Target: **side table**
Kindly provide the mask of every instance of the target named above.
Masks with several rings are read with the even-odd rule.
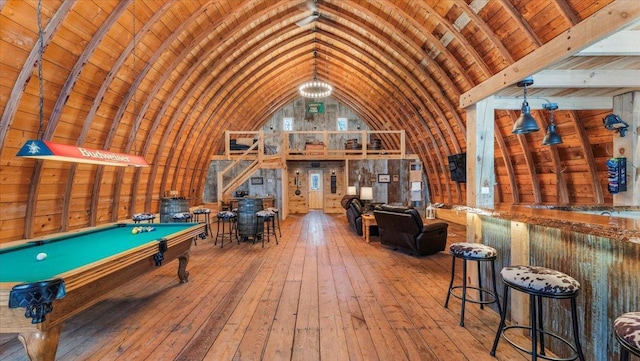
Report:
[[[377,224],[375,217],[373,214],[362,214],[363,232],[363,236],[366,243],[370,243],[370,227]]]

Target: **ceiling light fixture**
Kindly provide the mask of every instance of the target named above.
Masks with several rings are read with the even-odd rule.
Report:
[[[547,128],[547,132],[544,137],[542,143],[544,145],[554,145],[563,143],[561,136],[557,133],[556,129],[556,125],[554,119],[554,111],[558,109],[557,103],[548,103],[543,105],[544,109],[549,111],[550,115],[549,124]]]
[[[629,126],[629,124],[622,120],[619,115],[613,114],[609,114],[603,118],[603,124],[606,129],[618,132],[620,135],[620,137],[624,137]]]
[[[527,86],[534,84],[533,78],[529,77],[517,83],[518,87],[524,87],[524,99],[521,110],[521,115],[516,121],[513,128],[512,133],[515,134],[526,134],[540,130],[535,120],[531,115],[529,105],[527,101]]]
[[[328,83],[321,81],[317,80],[317,51],[314,50],[313,54],[314,60],[313,80],[303,84],[299,87],[299,91],[300,95],[306,98],[320,98],[329,97],[332,92],[332,87]]]

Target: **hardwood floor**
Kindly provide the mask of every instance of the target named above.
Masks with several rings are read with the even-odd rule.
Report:
[[[283,236],[277,246],[273,239],[262,248],[258,243],[227,244],[222,249],[209,238],[192,247],[189,265],[190,282],[179,285],[176,275],[177,265],[175,261],[124,285],[107,296],[104,301],[70,319],[64,326],[57,354],[57,360],[464,360],[496,360],[488,354],[499,319],[497,313],[486,307],[483,311],[476,305],[468,305],[464,328],[459,326],[460,301],[452,299],[447,310],[443,306],[450,275],[450,256],[445,253],[419,258],[382,247],[375,236],[369,245],[349,229],[344,215],[329,215],[314,212],[304,215],[292,215],[282,223]],[[0,360],[28,360],[16,335],[1,335],[0,340]],[[497,351],[497,360],[528,360],[502,340]],[[465,228],[457,224],[449,227],[449,242],[464,241]]]

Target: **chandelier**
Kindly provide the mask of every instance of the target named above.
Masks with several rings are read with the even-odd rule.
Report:
[[[299,92],[301,96],[308,98],[321,98],[330,96],[332,91],[332,87],[328,83],[321,81],[317,80],[317,66],[316,62],[317,56],[317,51],[314,51],[313,54],[314,59],[314,63],[313,80],[302,84],[299,88]]]

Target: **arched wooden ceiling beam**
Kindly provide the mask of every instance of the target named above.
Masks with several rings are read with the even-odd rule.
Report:
[[[399,47],[388,41],[384,35],[382,26],[374,28],[365,23],[360,23],[353,21],[368,34],[377,34],[377,39],[365,41],[369,44],[373,44],[376,40],[387,46],[392,46],[395,51],[400,54],[404,54],[403,60],[413,59],[410,53],[419,54],[425,53],[419,45],[414,43],[408,36],[402,33],[394,33],[404,42],[406,50],[401,51]],[[448,61],[451,61],[455,68],[455,72],[464,75],[470,88],[473,83],[471,79],[467,77],[465,70],[457,60],[442,43],[429,32],[425,31],[420,33],[428,39],[437,47],[440,52],[444,54]],[[455,90],[456,98],[460,95],[457,86],[444,71],[444,66],[439,64],[436,60],[430,58],[427,68],[432,69],[439,79],[444,79],[449,81],[445,89]],[[466,136],[465,127],[456,110],[457,106],[451,106],[451,113],[461,130],[462,139]],[[433,80],[433,75],[426,79],[431,84],[437,85],[428,88],[435,94],[439,95],[442,100],[446,101],[447,97],[442,93],[440,88]],[[376,18],[376,15],[361,7],[349,4],[349,8],[353,7],[359,11],[365,13],[372,18]],[[333,15],[337,17],[342,17],[342,11],[348,11],[351,9],[341,7],[337,9],[333,9]],[[410,22],[417,29],[423,29],[420,25],[413,21],[411,17],[407,16],[406,21]],[[418,59],[416,59],[413,65],[416,69],[422,69]],[[359,35],[358,38],[361,42],[365,37]],[[387,27],[391,28],[392,24],[384,23]],[[320,20],[324,22],[328,22],[324,19]],[[356,35],[352,34],[350,35],[356,37]],[[394,5],[389,4],[392,8]]]
[[[592,148],[589,146],[590,142],[584,127],[581,123],[577,112],[572,110],[573,111],[567,111],[568,117],[575,130],[575,133],[579,139],[579,143],[583,156],[584,156],[591,181],[595,204],[599,205],[604,204],[604,197],[597,171],[598,168],[594,156]]]
[[[571,7],[566,1],[567,0],[555,0],[556,5],[558,9],[563,16],[570,24],[572,26],[580,22],[580,20],[576,15],[572,8]]]
[[[196,108],[208,98],[210,101],[201,108],[215,111],[215,107],[212,103],[217,97],[214,95],[210,97],[203,95],[214,90],[216,94],[224,94],[223,99],[227,99],[232,96],[234,97],[238,94],[236,90],[232,88],[232,85],[242,81],[242,78],[256,76],[246,67],[252,67],[258,71],[265,72],[272,71],[279,71],[273,67],[275,63],[270,62],[265,67],[258,63],[247,61],[244,67],[232,72],[231,77],[224,80],[219,88],[215,90],[211,89],[218,86],[216,78],[210,79],[200,78],[200,81],[195,86],[191,87],[192,91],[200,88],[201,84],[208,83],[202,91],[202,95],[198,96],[194,104],[188,106],[190,107],[186,112],[185,120],[191,117],[195,118],[193,127],[201,122],[204,113],[196,116],[191,114]],[[173,144],[170,148],[169,155],[167,159],[169,165],[172,161],[175,151],[181,149],[178,144]],[[177,106],[177,109],[181,109],[186,106],[188,101],[194,97],[192,94],[186,94],[183,99],[182,103]],[[177,151],[178,157],[177,164],[181,164],[181,159],[187,154],[182,151]],[[290,46],[284,43],[280,43],[278,47],[272,48],[272,52],[278,52],[278,48],[285,48]],[[307,43],[293,47],[294,51],[299,51],[307,46]],[[174,178],[172,183],[175,184],[179,176],[179,172],[174,172]],[[221,73],[216,76],[223,79],[225,74]],[[179,116],[182,112],[174,112],[174,116]],[[305,34],[298,34],[298,38],[303,38]],[[166,182],[163,182],[161,186],[165,186]],[[183,127],[187,122],[182,122]],[[283,58],[280,62],[285,61]],[[259,53],[256,57],[260,57]],[[276,36],[280,35],[277,32]],[[179,133],[183,132],[180,129]],[[202,144],[197,142],[195,144]]]
[[[230,110],[226,110],[222,113],[238,114],[237,110],[232,109]],[[240,101],[237,103],[240,103],[261,104],[261,102],[251,101]],[[381,97],[384,99],[387,98],[391,98],[393,97],[393,93],[388,93],[385,97]],[[367,77],[362,79],[357,79],[359,80],[355,83],[360,83],[363,81],[367,81]],[[345,81],[337,81],[339,82],[335,82],[335,84],[344,84],[347,82]],[[256,85],[250,85],[247,87],[252,88],[257,88],[260,86]],[[258,113],[259,115],[260,111],[258,110],[252,110],[254,111],[250,111],[250,113]],[[237,93],[244,93],[241,91],[237,91]],[[409,133],[410,138],[412,134],[413,133]],[[419,139],[423,139],[424,138],[418,137]],[[405,107],[401,107],[402,110]],[[348,72],[350,73],[354,73],[354,72]],[[360,74],[356,72],[355,73],[356,74]]]
[[[538,36],[535,31],[528,22],[523,19],[521,14],[509,0],[498,0],[509,16],[526,36],[530,40],[534,43],[536,47],[540,47],[543,43]]]
[[[454,132],[450,125],[445,119],[447,119],[438,102],[430,95],[430,89],[439,87],[429,78],[427,78],[427,90],[423,85],[411,72],[405,72],[399,75],[394,69],[404,69],[404,67],[396,60],[391,57],[383,57],[387,60],[386,62],[376,61],[377,65],[385,70],[387,74],[395,74],[395,80],[406,85],[397,90],[415,99],[420,99],[420,103],[417,105],[428,118],[444,144],[447,144],[436,120],[436,118],[442,119],[441,124],[450,136],[451,144],[458,153],[461,149]],[[381,54],[384,54],[384,48],[380,48],[376,42],[371,42],[367,39],[363,37],[354,35],[355,40],[367,45]],[[442,98],[442,101],[454,117],[457,117],[456,107],[446,98]],[[342,40],[336,34],[327,32],[322,34],[335,41]],[[361,51],[367,55],[369,59],[378,59],[377,54],[367,53],[365,48]],[[357,42],[348,42],[347,45],[352,48],[357,47]],[[404,55],[402,49],[393,49],[401,55]],[[329,45],[332,51],[338,51],[338,48]],[[428,123],[422,119],[425,127],[429,128]],[[408,53],[404,60],[409,61]],[[417,69],[419,64],[415,63],[413,64]],[[430,109],[426,109],[426,105],[431,105]],[[450,154],[448,147],[446,148],[447,154]],[[421,112],[417,108],[415,112]],[[386,46],[392,46],[387,43]]]
[[[504,138],[499,130],[500,129],[496,121],[494,121],[494,129],[496,130],[494,133],[497,144],[498,142],[498,147],[501,151],[501,154],[508,177],[509,183],[512,190],[513,198],[512,204],[519,204],[520,202],[517,183],[516,182],[515,175],[512,163],[509,156],[508,149],[505,143]],[[500,189],[498,189],[498,194],[500,194]]]
[[[216,94],[224,94],[223,102],[225,98],[235,102],[234,97],[237,97],[240,92],[233,88],[234,84],[242,83],[245,77],[245,72],[250,69],[240,69],[240,71],[235,71],[231,72],[231,78],[225,79],[221,87],[215,90]],[[279,74],[274,65],[281,62],[275,62],[273,58],[269,58],[269,62],[265,67],[255,63],[247,62],[247,67],[252,67],[259,71],[267,72],[267,70],[274,69],[275,74]],[[209,97],[202,95],[195,101],[198,103],[208,98],[210,102],[202,108],[214,112],[218,111],[212,102],[217,99],[215,95]],[[169,156],[166,161],[169,165],[173,158],[173,153],[176,149],[180,149],[179,154],[183,154],[178,144],[174,144],[169,147]],[[208,82],[209,84],[203,92],[203,94],[214,90],[207,88],[219,86],[214,79],[202,79],[202,83]],[[182,109],[192,97],[188,94],[183,97],[182,104],[178,105],[177,109]],[[294,47],[299,53],[303,53],[304,48],[306,48],[308,44],[302,44]],[[170,123],[174,123],[176,118],[181,112],[176,111],[172,117]],[[166,173],[164,173],[161,187],[163,190],[166,185],[167,180],[165,179]],[[275,52],[279,48],[287,47],[285,43],[280,43],[279,46],[273,49]],[[196,123],[205,115],[201,113],[197,118]],[[295,63],[295,60],[290,57],[288,59],[280,58]],[[200,85],[191,87],[193,93]],[[223,79],[226,76],[222,73],[217,75]],[[174,179],[172,184],[175,184],[177,175],[174,175]],[[283,64],[289,68],[292,64]],[[162,145],[166,143],[166,139],[163,139]],[[191,109],[194,109],[196,106],[192,104]],[[164,137],[169,137],[167,132]],[[185,74],[185,79],[189,76]]]
[[[561,169],[562,164],[559,156],[557,146],[545,146],[551,155],[551,159],[553,166],[553,170],[556,177],[557,195],[559,200],[558,204],[568,204],[569,200],[567,185]],[[537,111],[538,117],[540,119],[544,119],[541,129],[546,130],[548,125],[548,121],[545,114],[541,111]]]
[[[31,79],[37,80],[37,77],[32,77],[35,65],[38,63],[40,56],[40,43],[37,39],[39,34],[36,34],[36,41],[33,41],[34,46],[27,57],[21,70],[14,83],[0,119],[0,149],[5,149],[5,144],[6,134],[13,121],[20,102],[25,92],[27,85]],[[75,3],[71,1],[67,1],[62,3],[58,9],[49,11],[55,11],[55,14],[50,18],[48,23],[43,24],[42,41],[43,54],[52,40],[53,36],[61,25]],[[32,230],[32,225],[26,225],[33,221],[33,214],[31,214],[31,219],[25,219],[25,227],[29,227],[30,230],[29,237],[33,235]],[[48,8],[43,7],[41,13],[43,17],[43,21],[46,21],[46,15]]]
[[[482,18],[478,16],[476,12],[465,2],[460,0],[455,0],[455,5],[463,11],[470,19],[482,32],[490,40],[492,45],[495,46],[498,51],[503,58],[503,62],[504,66],[502,68],[490,70],[485,64],[485,68],[490,71],[488,73],[489,76],[493,75],[496,71],[501,69],[514,62],[514,60],[511,54],[494,32]],[[448,27],[453,27],[450,22],[444,19],[444,25]],[[469,47],[476,48],[466,41],[464,44],[465,49]],[[480,57],[480,58],[484,65],[484,60]]]
[[[541,201],[541,193],[539,183],[538,176],[535,170],[535,165],[527,144],[526,135],[515,135],[520,145],[520,148],[523,149],[523,157],[525,161],[526,168],[530,176],[529,178],[531,181],[532,190],[535,201],[538,205]],[[505,111],[511,119],[514,124],[518,117],[514,111]],[[517,189],[513,189],[513,193],[520,191]]]
[[[197,21],[198,17],[207,11],[211,2],[205,5],[189,16],[187,20],[181,23],[172,33],[156,50],[149,58],[149,60],[143,69],[132,83],[132,87],[136,92],[139,85],[155,63],[160,57],[181,34],[193,23]],[[85,119],[84,124],[90,124],[92,121],[106,93],[125,61],[132,53],[134,45],[134,41],[132,41],[114,64],[106,79],[103,81],[95,99]],[[97,210],[101,184],[104,170],[104,166],[99,166],[96,172],[94,182],[93,196],[91,202],[91,216],[90,225],[95,226],[96,222]],[[103,146],[106,148],[110,145],[115,132],[121,118],[135,91],[132,90],[127,93],[114,117],[119,121],[114,121]],[[156,81],[154,89],[149,94],[149,98],[154,99],[159,90],[172,73],[172,71],[168,71],[164,73],[163,80]],[[191,48],[187,51],[183,50],[179,55],[175,57],[173,64],[169,68],[173,70],[178,67],[182,60],[189,56]],[[140,117],[145,114],[150,102],[142,102],[142,106],[138,114],[138,118],[133,122],[140,122]],[[208,30],[214,29],[227,19],[221,17],[219,21],[210,23]],[[198,43],[210,35],[208,31],[202,33],[195,39],[194,43]],[[241,10],[243,6],[237,6],[227,16],[231,16]],[[153,122],[150,134],[156,133],[153,131],[161,124]],[[149,142],[144,142],[145,149]],[[142,155],[147,154],[143,149]]]
[[[135,140],[137,135],[132,129],[137,129],[136,125],[142,120],[142,117],[145,113],[150,104],[150,101],[156,100],[154,96],[149,96],[146,102],[143,103],[142,110],[134,122],[134,125],[129,132],[129,140],[126,147],[129,149]],[[118,216],[116,211],[119,206],[117,199],[119,199],[118,195],[120,192],[121,182],[116,182],[113,191],[115,195],[114,197],[114,201],[112,204],[112,218]],[[243,8],[241,7],[236,7],[236,11],[230,14],[226,17],[218,24],[210,24],[209,29],[215,29],[215,26],[223,23],[228,20],[226,19],[233,18],[233,14],[237,14],[241,12]],[[196,21],[199,16],[207,10],[203,8],[202,10],[198,12],[191,16],[189,20],[192,22]],[[253,15],[248,21],[249,23],[260,16],[265,16],[263,15],[269,11],[268,9]],[[127,104],[131,97],[128,97],[127,102],[120,107],[121,111],[125,109]],[[209,33],[202,33],[207,35],[201,35],[197,40],[202,40],[206,38]],[[121,177],[125,169],[121,169],[116,172],[118,172],[118,177]],[[145,143],[144,148],[147,149],[147,144],[149,144],[149,137]],[[160,124],[158,119],[157,121],[153,122],[154,126]],[[112,127],[112,133],[110,134],[115,134],[115,127]],[[165,80],[170,73],[172,72],[166,72]],[[101,175],[102,170],[99,170],[100,173],[99,176],[101,180],[102,173]],[[133,185],[134,189],[131,191],[135,191],[137,185]],[[114,122],[114,125],[118,126],[119,122]],[[156,92],[159,91],[160,87],[156,87]],[[141,76],[137,78],[141,81],[143,77]],[[161,52],[157,50],[156,54],[160,54]],[[167,106],[171,103],[164,102]],[[158,169],[157,167],[154,163],[154,168]],[[186,55],[189,54],[184,52],[182,54]],[[224,41],[220,41],[220,43],[224,43]],[[169,42],[165,42],[165,44],[169,44]],[[159,112],[159,114],[163,114],[163,112]],[[230,34],[229,37],[230,37],[234,34]],[[179,65],[174,62],[174,65]],[[145,154],[144,149],[142,154]],[[96,194],[99,194],[99,188],[98,191]],[[164,82],[160,83],[158,84],[164,84]],[[153,175],[156,173],[152,171]],[[108,137],[111,139],[113,137]],[[244,4],[248,4],[248,2]],[[193,45],[198,43],[194,43]],[[110,144],[110,140],[108,143]]]

